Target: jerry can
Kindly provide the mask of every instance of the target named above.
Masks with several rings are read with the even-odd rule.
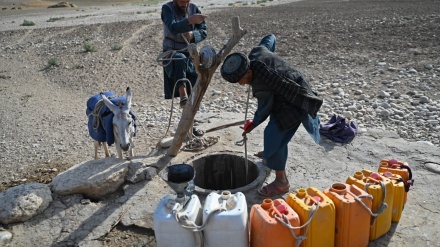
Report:
[[[299,216],[301,224],[300,229],[300,233],[301,237],[307,237],[301,243],[300,247],[323,247],[334,246],[335,230],[335,219],[336,215],[334,202],[324,194],[324,193],[313,187],[306,188],[308,189],[302,188],[298,189],[296,193],[290,193],[287,195],[286,202]]]
[[[380,163],[378,170],[379,173],[392,172],[390,173],[396,174],[401,176],[404,181],[405,189],[404,204],[406,203],[407,199],[407,194],[410,188],[413,184],[414,183],[414,179],[412,177],[412,172],[407,162],[404,162],[393,159],[387,160],[389,159],[382,159]]]
[[[335,232],[335,247],[364,247],[368,246],[370,229],[370,223],[371,217],[370,213],[372,206],[373,197],[355,185],[340,183],[335,183],[322,192],[333,201],[336,209]]]
[[[399,222],[399,221],[401,217],[405,202],[406,197],[405,184],[403,179],[400,175],[391,173],[392,172],[385,172],[383,173],[378,173],[381,175],[391,180],[391,182],[394,188],[393,200],[392,215],[392,222]]]
[[[391,226],[392,214],[393,201],[394,187],[389,179],[377,173],[365,169],[361,171],[355,172],[354,176],[349,176],[346,181],[347,184],[353,184],[367,192],[369,194],[373,196],[372,207],[372,219],[370,231],[370,241],[374,240],[378,238],[388,232]]]
[[[206,198],[203,209],[203,221],[204,247],[222,247],[226,246],[247,247],[249,246],[248,212],[246,198],[242,192],[238,192],[235,194],[231,194],[230,191],[224,191],[221,193],[211,192]]]
[[[298,214],[286,203],[284,199],[277,199],[273,200],[269,199],[265,199],[261,204],[255,204],[251,207],[250,214],[250,247],[293,247],[298,245],[297,238],[300,234],[300,220]],[[285,224],[292,226],[292,232],[287,225]]]
[[[200,201],[197,195],[192,195],[185,205],[181,205],[175,198],[175,196],[167,195],[161,199],[154,213],[154,222],[153,224],[156,241],[158,247],[193,247],[200,246],[200,236],[190,230],[183,227],[182,224],[177,221],[175,215],[177,213],[179,217],[187,217],[188,220],[198,225],[202,225],[202,209]]]

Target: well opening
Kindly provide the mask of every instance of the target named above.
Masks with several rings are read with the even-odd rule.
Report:
[[[193,168],[194,166],[195,174],[194,183],[196,192],[203,193],[209,193],[213,191],[222,191],[227,190],[231,192],[231,193],[248,191],[264,181],[266,174],[265,170],[261,163],[262,162],[254,162],[248,159],[246,163],[246,158],[234,154],[224,153],[212,154],[201,157],[191,161]]]

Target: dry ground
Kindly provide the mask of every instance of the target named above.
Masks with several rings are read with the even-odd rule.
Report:
[[[122,95],[128,85],[132,88],[136,111],[141,122],[155,112],[169,108],[170,102],[163,99],[162,78],[162,67],[156,63],[155,58],[161,51],[162,23],[156,15],[143,12],[135,18],[145,17],[141,20],[120,21],[115,17],[113,22],[40,28],[19,26],[22,20],[7,24],[17,26],[16,30],[0,31],[0,90],[3,101],[1,109],[0,176],[0,191],[19,184],[35,181],[48,184],[55,175],[73,165],[93,157],[92,143],[87,134],[85,110],[85,102],[93,94],[106,90]],[[247,52],[264,34],[273,33],[278,37],[278,53],[306,72],[315,84],[321,81],[331,81],[349,69],[364,74],[373,73],[365,65],[373,62],[388,61],[399,67],[412,67],[420,70],[428,62],[439,68],[440,41],[440,30],[439,1],[326,1],[313,0],[272,6],[235,4],[235,7],[210,9],[208,23],[209,38],[204,42],[219,50],[229,37],[232,16],[239,16],[242,26],[249,31],[235,49]],[[154,246],[153,232],[139,229],[124,229],[117,227],[103,242],[110,246]],[[154,147],[159,137],[165,132],[164,125],[141,127],[136,141],[138,154],[147,152]],[[239,93],[221,79],[217,72],[208,90]],[[439,100],[439,84],[436,89],[426,94],[435,100]],[[84,41],[97,48],[97,52],[85,52]],[[77,13],[80,19],[88,20],[87,11]],[[48,66],[52,58],[57,61],[58,66]],[[53,12],[44,19],[58,16]],[[209,101],[211,96],[208,92],[204,100]],[[114,49],[114,45],[121,45],[122,49]],[[377,81],[387,79],[379,75]],[[0,23],[4,24],[0,16]]]

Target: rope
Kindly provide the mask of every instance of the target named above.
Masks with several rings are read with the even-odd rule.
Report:
[[[182,60],[186,58],[173,58],[174,54],[178,52],[185,52],[188,50],[188,46],[184,48],[179,50],[169,50],[162,53],[157,56],[156,61],[157,62],[164,67],[168,66],[173,60]],[[190,44],[183,34],[182,32],[181,35],[187,44],[188,45]],[[168,63],[164,64],[163,61],[168,61]]]
[[[204,240],[202,231],[203,231],[207,224],[208,224],[209,220],[214,213],[226,211],[226,207],[220,206],[210,212],[207,217],[205,222],[200,226],[197,226],[194,221],[189,220],[187,215],[179,216],[179,214],[177,211],[173,211],[173,213],[175,217],[175,219],[182,227],[191,231],[195,234],[197,245],[197,246],[202,247],[204,246]]]
[[[200,138],[196,136],[191,132],[190,130],[188,134],[189,140],[186,145],[181,149],[184,151],[200,151],[205,149],[217,143],[218,142],[220,137],[212,137]],[[171,121],[173,114],[174,104],[174,100],[172,100],[171,106],[170,115],[167,128],[165,133],[161,139],[160,137],[160,140],[164,139],[167,135],[171,125]],[[178,82],[182,80],[186,80],[190,86],[191,92],[193,91],[191,82],[186,78],[182,78],[178,80],[177,80],[173,88],[172,96],[173,95],[174,95],[177,83]],[[156,148],[160,148],[160,141],[156,144]],[[190,128],[191,131],[193,128],[193,124]]]
[[[171,100],[171,106],[169,119],[168,121],[168,125],[165,133],[162,138],[158,138],[160,139],[158,143],[156,144],[156,148],[159,148],[160,146],[160,141],[166,137],[170,128],[171,124],[171,122],[173,114],[174,104],[174,100]],[[177,80],[175,84],[174,85],[172,95],[174,96],[177,83],[178,82],[182,80],[186,80],[190,86],[192,92],[192,86],[190,82],[187,78],[182,78],[178,80]]]
[[[200,227],[196,225],[195,222],[189,220],[187,215],[181,216],[179,217],[177,212],[173,212],[175,217],[175,220],[184,228],[192,231],[196,239],[196,246],[201,247],[205,246],[204,245],[204,243],[203,234],[201,230],[199,232],[198,227]]]
[[[361,199],[362,198],[367,197],[373,199],[373,196],[370,194],[366,194],[358,196],[351,192],[352,191],[347,190],[346,192],[353,196],[353,197],[357,202],[361,204],[361,206],[365,208],[370,214],[371,216],[376,217],[378,217],[372,211]],[[353,184],[354,187],[358,188],[357,186]]]
[[[371,225],[373,225],[375,222],[377,218],[384,210],[388,208],[388,206],[386,202],[385,204],[386,194],[386,188],[382,181],[378,181],[380,184],[382,189],[383,195],[381,203],[376,213],[374,213],[370,210],[368,209],[372,217]],[[374,185],[370,183],[366,183],[365,186],[364,190],[367,191],[369,186]]]
[[[278,216],[276,214],[274,215],[275,219],[281,223],[281,224],[289,229],[293,237],[297,240],[296,245],[296,247],[298,247],[301,245],[302,241],[306,239],[309,227],[309,225],[311,221],[316,214],[318,210],[320,207],[320,202],[319,202],[312,204],[316,207],[313,209],[311,209],[308,220],[302,226],[296,227],[292,226],[286,215],[282,214],[283,219],[282,219]],[[295,229],[299,229],[303,228],[306,227],[305,230],[304,235],[300,236],[296,236],[294,232]]]
[[[247,184],[248,176],[248,166],[247,149],[247,139],[246,137],[242,140],[244,141],[245,151],[245,161],[246,175],[245,173],[246,178],[246,182]],[[249,83],[248,85],[248,91],[247,100],[246,104],[245,117],[243,125],[246,123],[247,119],[248,110],[250,94],[251,88]]]
[[[90,116],[93,116],[93,129],[97,132],[102,121],[101,114],[100,116],[101,111],[105,105],[103,99],[100,99],[95,105],[94,110],[90,112],[91,113],[87,115],[88,119]],[[115,96],[111,96],[107,98],[110,99],[115,98]]]
[[[217,137],[213,137],[199,138],[196,137],[187,142],[187,144],[181,149],[184,151],[200,151],[205,149],[215,144],[219,141],[220,137],[218,135]]]
[[[198,151],[213,145],[218,142],[219,137],[212,137],[204,140],[204,139],[196,137],[190,130],[188,133],[188,144],[182,149],[185,151]],[[190,43],[182,33],[181,36],[185,41],[188,46],[183,49],[177,50],[172,50],[166,51],[160,54],[155,60],[164,67],[168,66],[173,60],[180,60],[186,58],[173,58],[174,54],[178,52],[186,52]],[[204,67],[211,65],[214,60],[216,55],[215,51],[212,47],[208,46],[202,48],[201,53],[201,60],[205,62],[201,65]],[[173,111],[174,105],[174,100],[172,100],[170,115],[166,132],[160,140],[166,137],[170,128]],[[172,94],[174,97],[176,86],[180,80],[186,80],[190,86],[191,92],[193,92],[192,83],[186,78],[181,78],[175,82]],[[160,141],[156,144],[156,148],[160,148]],[[193,123],[189,129],[192,130],[193,128]],[[168,61],[167,63],[163,63],[164,61]],[[192,101],[194,97],[190,97]]]
[[[158,56],[155,61],[163,67],[165,67],[169,65],[173,60],[182,60],[186,58],[173,58],[174,54],[178,52],[183,52],[187,51],[187,46],[186,48],[179,50],[171,50],[163,52],[160,54]],[[168,61],[167,63],[163,63],[164,61]]]

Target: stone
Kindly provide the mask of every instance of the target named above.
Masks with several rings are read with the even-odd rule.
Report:
[[[8,243],[12,238],[12,234],[8,231],[4,230],[0,230],[0,245],[2,246]]]
[[[49,205],[52,200],[52,194],[49,187],[47,185],[38,183],[30,183],[17,186],[0,193],[0,223],[7,224],[26,221],[44,211]]]
[[[82,194],[91,199],[99,199],[104,196],[115,191],[124,183],[126,175],[128,171],[129,161],[116,158],[105,158],[105,159],[86,161],[76,165],[61,173],[52,180],[51,187],[53,192],[59,195]]]

